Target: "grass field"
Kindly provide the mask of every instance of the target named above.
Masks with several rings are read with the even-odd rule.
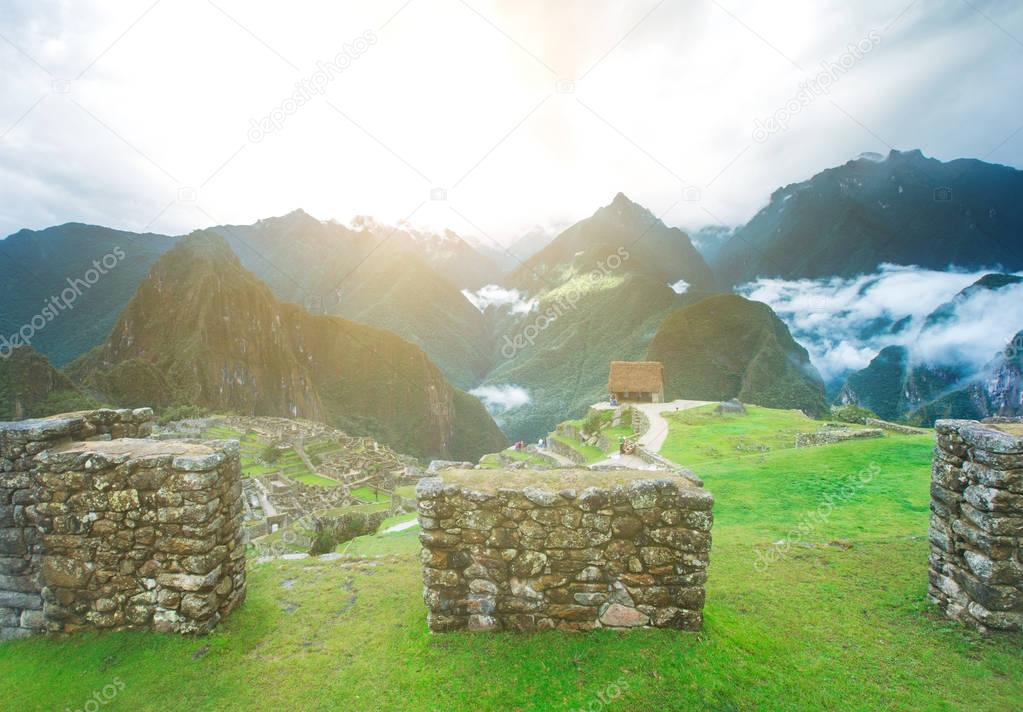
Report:
[[[691,466],[727,459],[740,459],[749,455],[794,448],[797,433],[814,432],[824,428],[826,423],[809,418],[799,411],[771,409],[747,405],[748,415],[718,415],[714,413],[714,404],[672,413],[666,413],[665,417],[669,424],[669,434],[659,453],[670,459]],[[858,429],[863,426],[842,423],[843,427]]]
[[[1023,700],[1023,649],[1017,636],[985,639],[941,618],[926,601],[928,493],[932,440],[927,436],[895,436],[799,450],[783,448],[763,419],[777,417],[777,427],[787,432],[793,421],[775,412],[751,417],[749,440],[773,445],[771,451],[738,457],[727,447],[739,434],[707,431],[720,455],[695,468],[715,496],[715,522],[704,630],[697,634],[655,630],[585,634],[428,634],[422,600],[416,529],[353,540],[346,551],[385,558],[367,562],[277,561],[250,568],[248,601],[206,639],[136,633],[84,634],[63,641],[35,639],[0,645],[0,708],[16,710],[80,709],[90,696],[117,678],[125,686],[103,710],[219,709],[372,710],[529,710],[602,709],[612,711],[681,710],[1016,710]]]

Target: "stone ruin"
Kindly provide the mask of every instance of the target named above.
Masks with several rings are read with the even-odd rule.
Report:
[[[1023,631],[1023,422],[983,422],[960,420],[941,420],[936,423],[937,441],[932,473],[931,496],[929,597],[950,618],[982,631]]]
[[[245,568],[239,454],[236,441],[206,442],[139,440],[151,431],[151,409],[91,411],[0,425],[0,641],[41,633],[69,633],[85,629],[150,629],[162,632],[205,633],[245,599]]]
[[[736,398],[730,400],[721,402],[714,410],[715,414],[721,415],[726,414],[747,415],[747,410],[744,404]]]
[[[600,628],[651,627],[700,630],[711,541],[713,497],[695,477],[625,470],[602,472],[578,469],[544,471],[502,470],[444,470],[439,477],[421,479],[417,488],[425,599],[430,631],[549,630],[585,631]]]

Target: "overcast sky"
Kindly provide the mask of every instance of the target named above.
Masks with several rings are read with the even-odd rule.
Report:
[[[0,7],[0,235],[72,221],[175,234],[215,223],[246,223],[301,207],[317,217],[346,222],[358,214],[510,240],[532,225],[561,225],[587,216],[621,190],[675,226],[748,221],[774,189],[864,153],[916,148],[944,160],[966,156],[1023,167],[1023,4],[1015,0],[827,0],[769,3],[740,0],[558,0],[386,0],[268,3],[192,0],[6,0]],[[794,107],[783,126],[765,122],[788,103]],[[815,88],[809,100],[794,101],[804,82]],[[286,100],[303,90],[310,99],[297,107]],[[322,95],[299,88],[316,83]]]

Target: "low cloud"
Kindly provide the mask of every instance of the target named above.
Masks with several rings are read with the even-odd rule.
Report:
[[[1023,326],[1023,285],[1012,285],[996,291],[979,290],[965,299],[957,300],[948,320],[923,328],[928,315],[990,271],[973,272],[932,270],[886,264],[873,274],[849,278],[802,280],[761,279],[736,290],[745,297],[769,304],[811,354],[812,361],[827,381],[835,380],[866,366],[881,349],[893,345],[907,346],[914,361],[935,365],[954,365],[977,371],[993,358]]]
[[[521,407],[530,403],[531,399],[527,390],[519,386],[511,385],[503,385],[501,386],[481,386],[470,391],[471,394],[481,399],[489,411],[493,413],[497,412],[501,413]]]
[[[683,294],[687,292],[690,286],[689,283],[681,279],[673,283],[669,283],[668,286],[677,294]]]
[[[462,294],[481,312],[492,306],[497,308],[509,307],[511,314],[527,314],[536,308],[538,302],[534,299],[527,299],[518,289],[507,289],[494,284],[489,284],[474,292],[467,289],[462,289]]]

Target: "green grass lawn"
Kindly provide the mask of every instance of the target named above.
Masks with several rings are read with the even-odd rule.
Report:
[[[611,712],[662,710],[1016,710],[1023,699],[1023,648],[1018,637],[983,638],[943,619],[926,601],[928,494],[932,441],[929,436],[895,436],[799,450],[782,448],[765,427],[749,439],[776,445],[768,452],[736,458],[732,453],[694,468],[715,496],[715,520],[704,629],[700,634],[657,630],[584,634],[429,634],[425,622],[416,528],[392,534],[361,537],[347,544],[346,552],[384,558],[363,562],[277,561],[249,568],[249,600],[206,639],[141,633],[83,634],[64,640],[33,639],[0,645],[0,707],[17,711],[80,709],[93,693],[118,678],[125,687],[103,710],[255,710],[531,710],[602,709]],[[792,416],[784,413],[777,422],[787,431]],[[730,436],[721,432],[718,448],[726,451]]]
[[[341,485],[337,481],[318,475],[306,472],[305,474],[299,474],[295,475],[286,473],[288,477],[305,484],[324,487],[336,487]]]
[[[369,486],[364,485],[353,489],[349,492],[352,496],[367,502],[390,502],[390,495],[385,491],[373,488]]]
[[[714,413],[714,404],[697,408],[664,414],[669,426],[669,434],[660,451],[661,455],[689,466],[697,466],[707,462],[730,458],[735,460],[776,450],[795,448],[796,434],[823,430],[826,422],[814,420],[797,411],[771,409],[747,405],[748,415],[718,415]],[[865,426],[842,423],[843,427],[858,429]]]

